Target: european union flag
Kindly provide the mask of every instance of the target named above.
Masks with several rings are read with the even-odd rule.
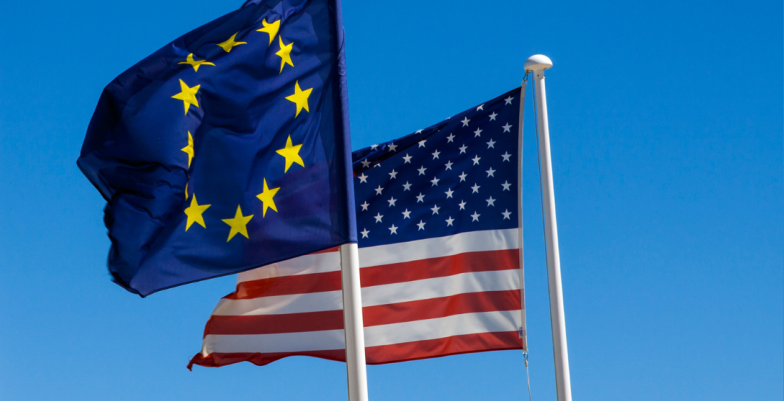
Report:
[[[339,0],[249,0],[243,7],[180,37],[127,70],[105,87],[88,129],[78,165],[107,201],[105,222],[112,244],[107,264],[115,282],[130,291],[145,296],[162,289],[234,273],[347,243],[357,241],[354,210],[342,26]]]

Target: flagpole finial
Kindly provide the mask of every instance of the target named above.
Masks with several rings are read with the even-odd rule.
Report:
[[[544,55],[538,54],[532,56],[527,59],[524,65],[524,69],[527,71],[542,71],[551,68],[553,64],[550,58]]]

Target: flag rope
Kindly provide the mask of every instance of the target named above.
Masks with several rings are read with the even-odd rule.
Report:
[[[523,353],[525,366],[526,370],[526,374],[528,390],[529,400],[530,401],[532,400],[531,395],[530,377],[529,373],[528,356],[528,351],[524,351]]]

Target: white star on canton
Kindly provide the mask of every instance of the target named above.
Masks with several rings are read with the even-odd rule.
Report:
[[[445,169],[447,170],[451,170],[452,168],[453,162],[452,164],[451,160],[447,160],[449,161],[445,164]]]
[[[487,207],[494,206],[495,199],[491,196],[486,200],[488,203]]]
[[[433,156],[434,161],[435,159],[439,159],[440,152],[437,150],[435,150],[432,154]]]
[[[434,186],[438,186],[438,182],[440,181],[438,178],[434,177],[433,180],[429,181],[432,183],[431,187]]]
[[[497,170],[493,170],[491,166],[491,168],[485,172],[488,174],[488,178],[492,176],[493,178],[494,176],[494,172]]]
[[[497,117],[497,113],[493,112],[493,113],[489,115],[490,119],[490,121],[495,121],[496,117]]]
[[[434,205],[434,207],[430,209],[433,213],[433,215],[435,215],[439,213],[437,212],[441,209],[436,205]]]
[[[381,167],[381,163],[377,163],[379,164],[374,165],[374,167],[379,168]]]
[[[384,188],[383,189],[380,185],[374,190],[376,191],[376,195],[381,195],[382,192]]]
[[[364,171],[362,174],[358,176],[360,183],[367,183],[367,180],[368,176],[364,174]]]
[[[394,169],[389,173],[388,174],[390,175],[390,179],[396,179],[396,175],[398,174]]]
[[[467,146],[464,145],[459,148],[460,150],[460,154],[466,153]]]
[[[479,128],[478,128],[474,131],[475,137],[481,137],[481,132],[483,131]]]
[[[504,99],[506,103],[504,104],[506,105],[510,105],[512,101],[514,98],[511,96],[507,97],[509,98]]]
[[[501,127],[505,130],[502,132],[510,132],[511,127],[512,129],[512,124],[511,126],[507,121],[506,125],[505,125]]]
[[[412,156],[411,156],[407,154],[403,157],[404,161],[404,164],[412,162],[411,161]]]
[[[447,198],[452,198],[453,196],[454,191],[451,190],[451,188],[449,189],[445,192]]]
[[[494,144],[497,143],[491,139],[488,143],[487,141],[488,149],[493,148],[494,148]]]
[[[376,216],[372,216],[376,219],[376,223],[378,223],[382,222],[383,214],[382,216],[379,212]]]
[[[423,202],[423,200],[425,196],[426,195],[423,195],[420,191],[420,193],[417,197],[416,195],[417,201],[417,203]]]
[[[459,205],[459,210],[465,210],[465,206],[467,203],[465,201],[461,200],[461,203],[457,204]]]
[[[421,134],[423,131],[423,129],[420,129],[415,132],[417,134]]]
[[[463,117],[465,118],[461,121],[463,123],[463,127],[467,127],[470,120],[466,117]]]
[[[453,226],[454,219],[450,218],[452,217],[450,215],[449,218],[445,220],[447,224],[447,226]]]
[[[366,211],[368,208],[370,204],[365,201],[366,202],[362,202],[364,203],[360,205],[362,207],[362,211]]]
[[[391,143],[388,147],[390,151],[394,152],[395,150],[396,152],[396,149],[398,145],[397,145],[393,143]]]
[[[367,160],[364,160],[361,162],[363,166],[363,168],[366,168],[370,166],[371,162]]]
[[[476,111],[483,110],[483,108],[484,104],[483,104],[479,106],[478,106],[476,110]]]
[[[410,191],[410,188],[412,184],[411,184],[407,181],[404,185],[403,183],[404,191]]]
[[[417,169],[419,173],[419,175],[424,175],[426,170],[427,169],[423,166],[421,166],[420,169]]]
[[[450,133],[449,137],[448,135],[447,137],[448,143],[453,142],[453,140],[455,137],[456,136]]]
[[[504,162],[509,162],[510,160],[511,154],[510,154],[507,152],[500,156],[502,156]]]
[[[473,165],[478,165],[479,163],[479,161],[481,158],[477,156],[479,155],[475,155],[475,158],[471,159],[473,161]]]
[[[460,176],[459,174],[460,179],[460,183],[461,182],[465,181],[465,179],[467,176],[468,175],[463,172],[462,172]]]
[[[511,212],[508,211],[508,209],[504,209],[506,210],[501,214],[504,216],[503,219],[510,219]]]
[[[410,218],[410,213],[412,212],[407,210],[409,209],[404,209],[406,210],[401,213],[404,215],[404,219],[408,218],[409,220]]]
[[[393,197],[392,197],[388,200],[389,204],[389,207],[395,206],[395,202],[398,201]]]
[[[365,228],[361,233],[362,234],[362,238],[368,238],[368,235],[370,231]]]
[[[418,230],[424,230],[424,227],[426,223],[421,220],[420,221],[417,225],[419,227]]]
[[[509,191],[510,189],[511,184],[507,182],[509,181],[507,180],[502,184],[503,190],[501,191]]]
[[[390,227],[389,226],[390,232],[391,230],[390,235],[395,234],[397,234],[397,230],[398,226],[397,228],[394,224]]]
[[[479,221],[479,218],[480,214],[476,213],[476,210],[473,215],[471,215],[472,219],[472,223],[474,221]]]
[[[421,147],[425,147],[426,140],[422,140],[418,142],[420,148]]]
[[[475,182],[475,184],[472,188],[471,186],[472,192],[473,193],[478,193],[478,191],[480,187],[481,186],[478,186]]]
[[[379,145],[377,144],[373,144],[372,146],[371,144],[371,149],[373,150],[377,149]]]

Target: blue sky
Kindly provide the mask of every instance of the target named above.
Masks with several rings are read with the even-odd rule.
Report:
[[[556,64],[546,75],[573,394],[579,400],[781,400],[784,395],[784,242],[782,5],[780,1],[714,2],[522,2],[412,1],[380,2],[348,0],[344,3],[352,141],[354,149],[408,134],[498,95],[519,84],[527,56],[546,53]],[[242,364],[216,369],[184,367],[199,348],[203,326],[218,298],[234,289],[232,276],[177,288],[141,300],[111,283],[105,265],[109,243],[102,220],[103,199],[75,167],[84,133],[102,88],[119,73],[176,37],[240,6],[241,2],[191,0],[50,1],[0,3],[0,37],[4,38],[0,69],[0,400],[346,399],[345,364],[301,357],[289,358],[264,367]],[[526,386],[521,353],[504,351],[368,367],[371,400],[428,400],[523,399]],[[524,209],[526,284],[532,391],[535,400],[555,398],[532,104],[529,90],[526,114]]]

